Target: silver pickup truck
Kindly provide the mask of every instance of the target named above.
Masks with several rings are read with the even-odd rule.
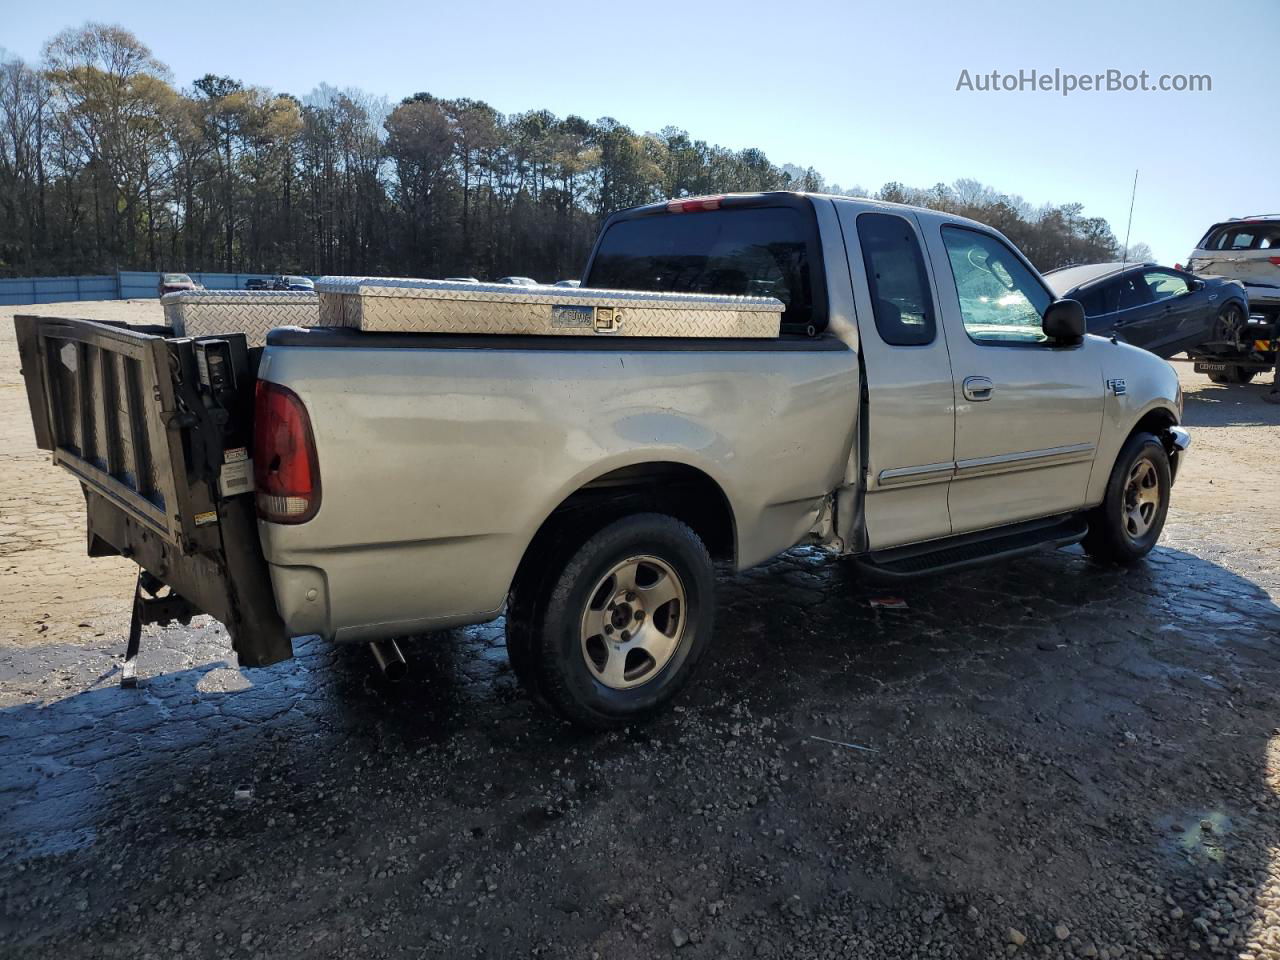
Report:
[[[580,288],[776,297],[785,309],[777,337],[572,337],[363,331],[322,326],[274,329],[259,350],[238,337],[182,338],[172,331],[20,316],[19,342],[38,443],[84,482],[91,553],[129,555],[141,566],[128,663],[142,623],[209,613],[226,623],[243,666],[271,663],[291,655],[291,637],[315,634],[340,642],[370,642],[383,664],[399,662],[393,639],[505,616],[510,663],[530,692],[570,721],[600,729],[631,722],[668,702],[695,671],[714,635],[715,562],[742,571],[798,544],[819,544],[879,577],[911,576],[1079,541],[1097,559],[1128,564],[1146,555],[1160,536],[1179,459],[1188,444],[1177,377],[1165,361],[1126,344],[1086,335],[1080,304],[1055,298],[1027,259],[990,227],[935,211],[839,197],[774,193],[674,200],[617,213],[602,228]]]

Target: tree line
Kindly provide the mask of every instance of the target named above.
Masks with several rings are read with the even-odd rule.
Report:
[[[127,29],[91,22],[51,38],[38,64],[0,56],[0,275],[96,273],[119,269],[423,276],[526,274],[544,281],[579,275],[600,222],[615,210],[668,197],[735,191],[804,190],[875,197],[945,209],[989,223],[1006,233],[1041,269],[1118,257],[1118,243],[1105,219],[1085,216],[1081,204],[1035,206],[969,179],[921,190],[890,182],[875,193],[828,184],[814,169],[775,164],[759,149],[734,150],[697,140],[675,127],[643,134],[610,117],[592,121],[542,110],[505,115],[482,101],[417,93],[394,104],[369,94],[322,85],[301,99],[210,73],[178,88],[169,69]]]

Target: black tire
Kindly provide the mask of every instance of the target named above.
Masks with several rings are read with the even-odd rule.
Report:
[[[616,520],[586,538],[577,549],[559,555],[514,589],[507,616],[507,644],[512,668],[529,692],[565,719],[591,730],[615,729],[646,718],[667,704],[691,678],[711,641],[715,610],[713,562],[704,544],[690,527],[664,514],[643,513]],[[619,689],[603,681],[604,671],[590,665],[589,651],[618,644],[603,643],[603,636],[586,638],[588,606],[599,616],[609,617],[597,607],[600,596],[613,590],[608,584],[614,570],[639,558],[651,558],[675,574],[680,599],[666,602],[652,613],[652,627],[671,626],[671,649],[661,664],[651,657],[651,675],[636,667],[636,675],[623,681],[634,685]],[[665,577],[659,568],[638,560],[640,573],[647,568]],[[629,651],[619,661],[625,666],[634,661]],[[635,615],[642,615],[643,598],[636,604]],[[615,653],[605,650],[606,664]]]
[[[1099,560],[1121,564],[1131,564],[1145,557],[1157,543],[1166,519],[1171,489],[1171,473],[1168,454],[1160,440],[1150,433],[1140,432],[1129,437],[1119,455],[1108,480],[1103,502],[1088,515],[1089,530],[1082,544],[1088,554]],[[1151,487],[1143,482],[1149,478],[1156,485],[1155,500],[1148,518],[1144,507],[1138,500],[1150,498]],[[1143,463],[1150,464],[1151,473],[1140,473],[1136,489],[1133,482]],[[1134,517],[1135,508],[1140,516]]]
[[[1243,368],[1237,365],[1228,365],[1223,371],[1211,372],[1207,375],[1212,383],[1223,385],[1242,385],[1251,382],[1256,375],[1256,371]]]
[[[1224,341],[1232,343],[1237,351],[1243,348],[1242,338],[1248,321],[1247,312],[1235,303],[1227,303],[1222,308],[1215,319],[1210,336],[1210,340],[1215,343]]]

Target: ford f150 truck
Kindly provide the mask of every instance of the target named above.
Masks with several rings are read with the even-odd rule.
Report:
[[[226,623],[242,666],[285,659],[296,635],[371,643],[383,663],[397,663],[394,639],[505,616],[510,664],[531,693],[568,719],[592,728],[619,726],[660,708],[688,681],[713,639],[715,561],[742,571],[798,544],[818,544],[880,576],[909,576],[1078,541],[1097,559],[1128,564],[1149,553],[1160,534],[1187,434],[1180,426],[1182,395],[1172,367],[1152,354],[1086,333],[1080,304],[1055,298],[1031,264],[996,230],[946,213],[844,197],[772,193],[674,200],[620,212],[605,222],[577,290],[667,291],[778,298],[783,309],[780,334],[765,339],[530,335],[382,332],[319,326],[273,329],[262,348],[248,349],[243,336],[176,338],[173,331],[29,317],[16,321],[37,441],[84,483],[91,553],[128,555],[141,566],[128,664],[142,623],[209,613]]]

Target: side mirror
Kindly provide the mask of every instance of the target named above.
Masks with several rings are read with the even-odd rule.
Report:
[[[1082,342],[1086,329],[1086,320],[1084,308],[1078,301],[1069,299],[1060,299],[1051,303],[1044,314],[1042,328],[1044,333],[1049,339],[1063,343],[1073,344]]]
[[[1198,279],[1188,279],[1188,292],[1194,292],[1200,290],[1205,286],[1205,281]]]

